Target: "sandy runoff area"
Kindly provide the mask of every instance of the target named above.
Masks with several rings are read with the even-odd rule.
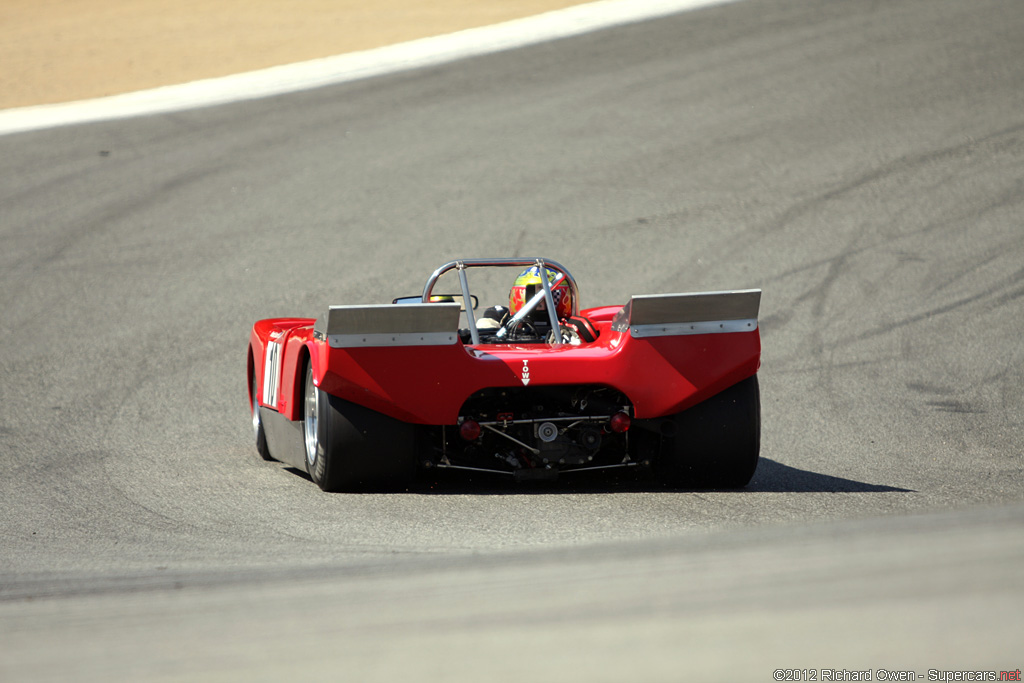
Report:
[[[0,109],[94,98],[219,76],[373,48],[511,20],[580,4],[583,0],[391,0],[161,0],[1,0],[0,5]]]

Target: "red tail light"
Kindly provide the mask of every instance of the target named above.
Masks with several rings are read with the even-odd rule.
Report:
[[[481,430],[481,426],[475,420],[464,420],[459,429],[461,438],[467,441],[474,441],[480,436]]]
[[[619,412],[611,417],[609,424],[611,430],[616,433],[624,433],[630,428],[631,420],[628,414],[624,412]]]

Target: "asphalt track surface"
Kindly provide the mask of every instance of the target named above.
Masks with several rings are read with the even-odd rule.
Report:
[[[0,501],[0,676],[2,680],[467,680],[773,680],[774,669],[892,670],[992,671],[1021,669],[1024,625],[1024,343],[1024,5],[1014,0],[846,2],[751,0],[442,66],[249,103],[0,137]],[[587,306],[623,302],[632,294],[761,287],[763,459],[747,490],[700,492],[594,479],[531,488],[487,480],[446,480],[394,495],[325,495],[301,474],[257,458],[251,438],[244,377],[248,327],[259,317],[318,313],[331,303],[371,303],[418,291],[430,270],[452,257],[546,255],[572,268]]]

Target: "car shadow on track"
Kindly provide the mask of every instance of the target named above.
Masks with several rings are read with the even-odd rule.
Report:
[[[423,476],[411,486],[392,492],[425,495],[519,495],[568,494],[598,494],[707,491],[708,489],[663,486],[647,470],[631,470],[627,472],[615,472],[566,474],[553,481],[516,482],[510,477],[454,471],[435,472],[430,476]],[[754,494],[759,493],[908,493],[914,490],[890,485],[868,483],[846,478],[799,469],[762,457],[750,485],[741,489],[714,489],[723,492]],[[311,481],[306,473],[292,467],[284,467],[286,471]]]
[[[887,492],[900,493],[915,492],[911,489],[887,485],[869,483],[792,467],[761,456],[757,469],[751,482],[742,492],[783,492],[798,493],[802,492],[849,493],[883,493]]]

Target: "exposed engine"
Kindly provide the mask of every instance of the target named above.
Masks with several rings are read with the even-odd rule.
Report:
[[[629,466],[628,432],[632,412],[628,400],[620,392],[601,386],[487,388],[475,394],[463,405],[458,426],[442,428],[442,449],[435,466],[510,473],[521,479],[555,478],[560,471]]]

